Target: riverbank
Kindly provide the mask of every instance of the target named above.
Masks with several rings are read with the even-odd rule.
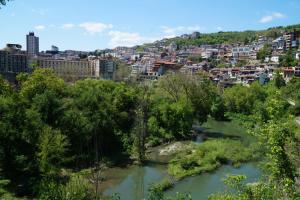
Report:
[[[103,172],[104,180],[101,184],[100,188],[104,195],[111,195],[116,193],[120,194],[122,200],[139,200],[145,198],[148,190],[153,183],[165,187],[162,189],[168,189],[166,193],[168,194],[172,191],[183,191],[183,186],[186,181],[197,177],[201,177],[196,185],[203,185],[202,183],[207,176],[213,176],[219,186],[218,188],[223,188],[221,179],[224,178],[223,174],[218,172],[226,169],[233,172],[238,171],[244,172],[244,166],[248,166],[245,162],[253,160],[253,151],[251,151],[245,146],[249,139],[244,128],[235,121],[229,122],[218,122],[211,119],[201,127],[200,137],[193,141],[187,141],[175,142],[147,149],[147,153],[148,161],[145,166],[138,166],[132,165],[125,168],[111,168]],[[197,157],[200,152],[205,153],[210,152],[208,161],[217,161],[211,170],[192,170],[194,173],[186,173],[179,178],[170,173],[170,165],[172,165],[172,160],[177,159],[181,156],[182,160],[188,160],[186,156]],[[254,178],[257,175],[256,166],[251,166],[251,171],[255,171]],[[218,150],[223,144],[227,147]],[[203,159],[198,159],[199,163],[203,163]],[[220,191],[218,190],[212,191],[208,189],[211,193]],[[224,154],[226,159],[222,159],[222,154]],[[211,145],[215,147],[210,150]],[[182,181],[178,179],[185,177]],[[192,175],[192,177],[187,177]]]

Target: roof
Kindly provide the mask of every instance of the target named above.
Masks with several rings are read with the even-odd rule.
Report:
[[[176,65],[176,63],[168,61],[156,61],[155,64],[159,64],[172,65]]]

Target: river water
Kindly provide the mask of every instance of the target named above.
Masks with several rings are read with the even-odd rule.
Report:
[[[145,166],[131,166],[127,168],[118,168],[110,169],[105,175],[108,181],[105,181],[103,190],[104,195],[120,194],[121,200],[143,200],[147,195],[147,191],[152,183],[158,183],[166,177],[168,177],[167,170],[167,165],[158,163],[152,163]],[[206,200],[210,194],[224,191],[226,188],[223,181],[227,174],[242,174],[247,176],[247,182],[254,182],[258,180],[261,174],[261,172],[256,164],[248,163],[243,165],[239,168],[235,168],[231,166],[223,166],[214,172],[212,173],[208,173],[186,178],[175,184],[174,188],[165,192],[166,196],[174,196],[178,192],[183,192],[190,193],[195,200]],[[214,133],[222,134],[227,137],[229,135],[239,135],[236,124],[225,123],[219,124],[214,121],[212,121],[205,125],[206,129]],[[201,138],[197,138],[198,142],[202,142],[202,136]],[[234,133],[233,134],[230,130],[231,128]],[[243,132],[241,128],[240,132]]]
[[[207,199],[212,193],[223,192],[226,188],[222,180],[229,174],[243,174],[247,176],[247,182],[253,182],[257,181],[260,176],[261,172],[256,165],[252,163],[242,165],[240,168],[234,168],[231,166],[224,166],[212,173],[208,173],[195,176],[187,178],[177,183],[174,188],[166,192],[166,196],[174,196],[178,192],[183,192],[190,193],[194,199],[199,200],[203,200]],[[147,166],[141,167],[135,166],[125,170],[118,174],[118,175],[123,177],[117,182],[113,183],[112,187],[109,188],[104,191],[104,195],[112,195],[116,193],[120,195],[121,200],[140,200],[144,199],[147,195],[147,191],[151,183],[156,183],[160,181],[167,176],[166,171],[166,167],[157,165],[159,166]]]

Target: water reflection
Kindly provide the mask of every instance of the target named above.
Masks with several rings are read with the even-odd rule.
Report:
[[[224,166],[219,169],[214,173],[204,174],[192,177],[187,178],[183,180],[176,184],[174,188],[170,190],[165,194],[168,196],[174,196],[178,192],[187,192],[191,194],[194,199],[207,199],[210,194],[224,191],[225,187],[222,180],[228,174],[243,174],[248,177],[247,181],[252,182],[257,181],[260,176],[260,171],[255,164],[250,163],[241,166],[240,168],[234,168],[230,166]],[[158,182],[162,180],[166,175],[166,168],[162,166],[151,166],[137,167],[138,166],[131,168],[126,177],[118,184],[104,191],[104,195],[111,195],[115,193],[120,194],[122,200],[139,200],[144,199],[147,195],[147,191],[152,183]]]
[[[104,195],[111,195],[116,193],[120,194],[122,200],[140,200],[147,196],[147,191],[152,183],[158,182],[163,179],[166,175],[166,171],[165,167],[161,166],[146,166],[142,167],[136,166],[132,168],[128,174],[119,184],[104,191]]]

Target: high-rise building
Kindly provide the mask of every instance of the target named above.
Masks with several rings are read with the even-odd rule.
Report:
[[[109,80],[113,80],[116,69],[116,63],[114,61],[105,59],[101,59],[100,62],[100,75],[102,79]]]
[[[29,32],[29,33],[26,37],[27,53],[28,55],[34,57],[32,56],[37,56],[39,53],[39,38],[34,35],[34,32]]]

